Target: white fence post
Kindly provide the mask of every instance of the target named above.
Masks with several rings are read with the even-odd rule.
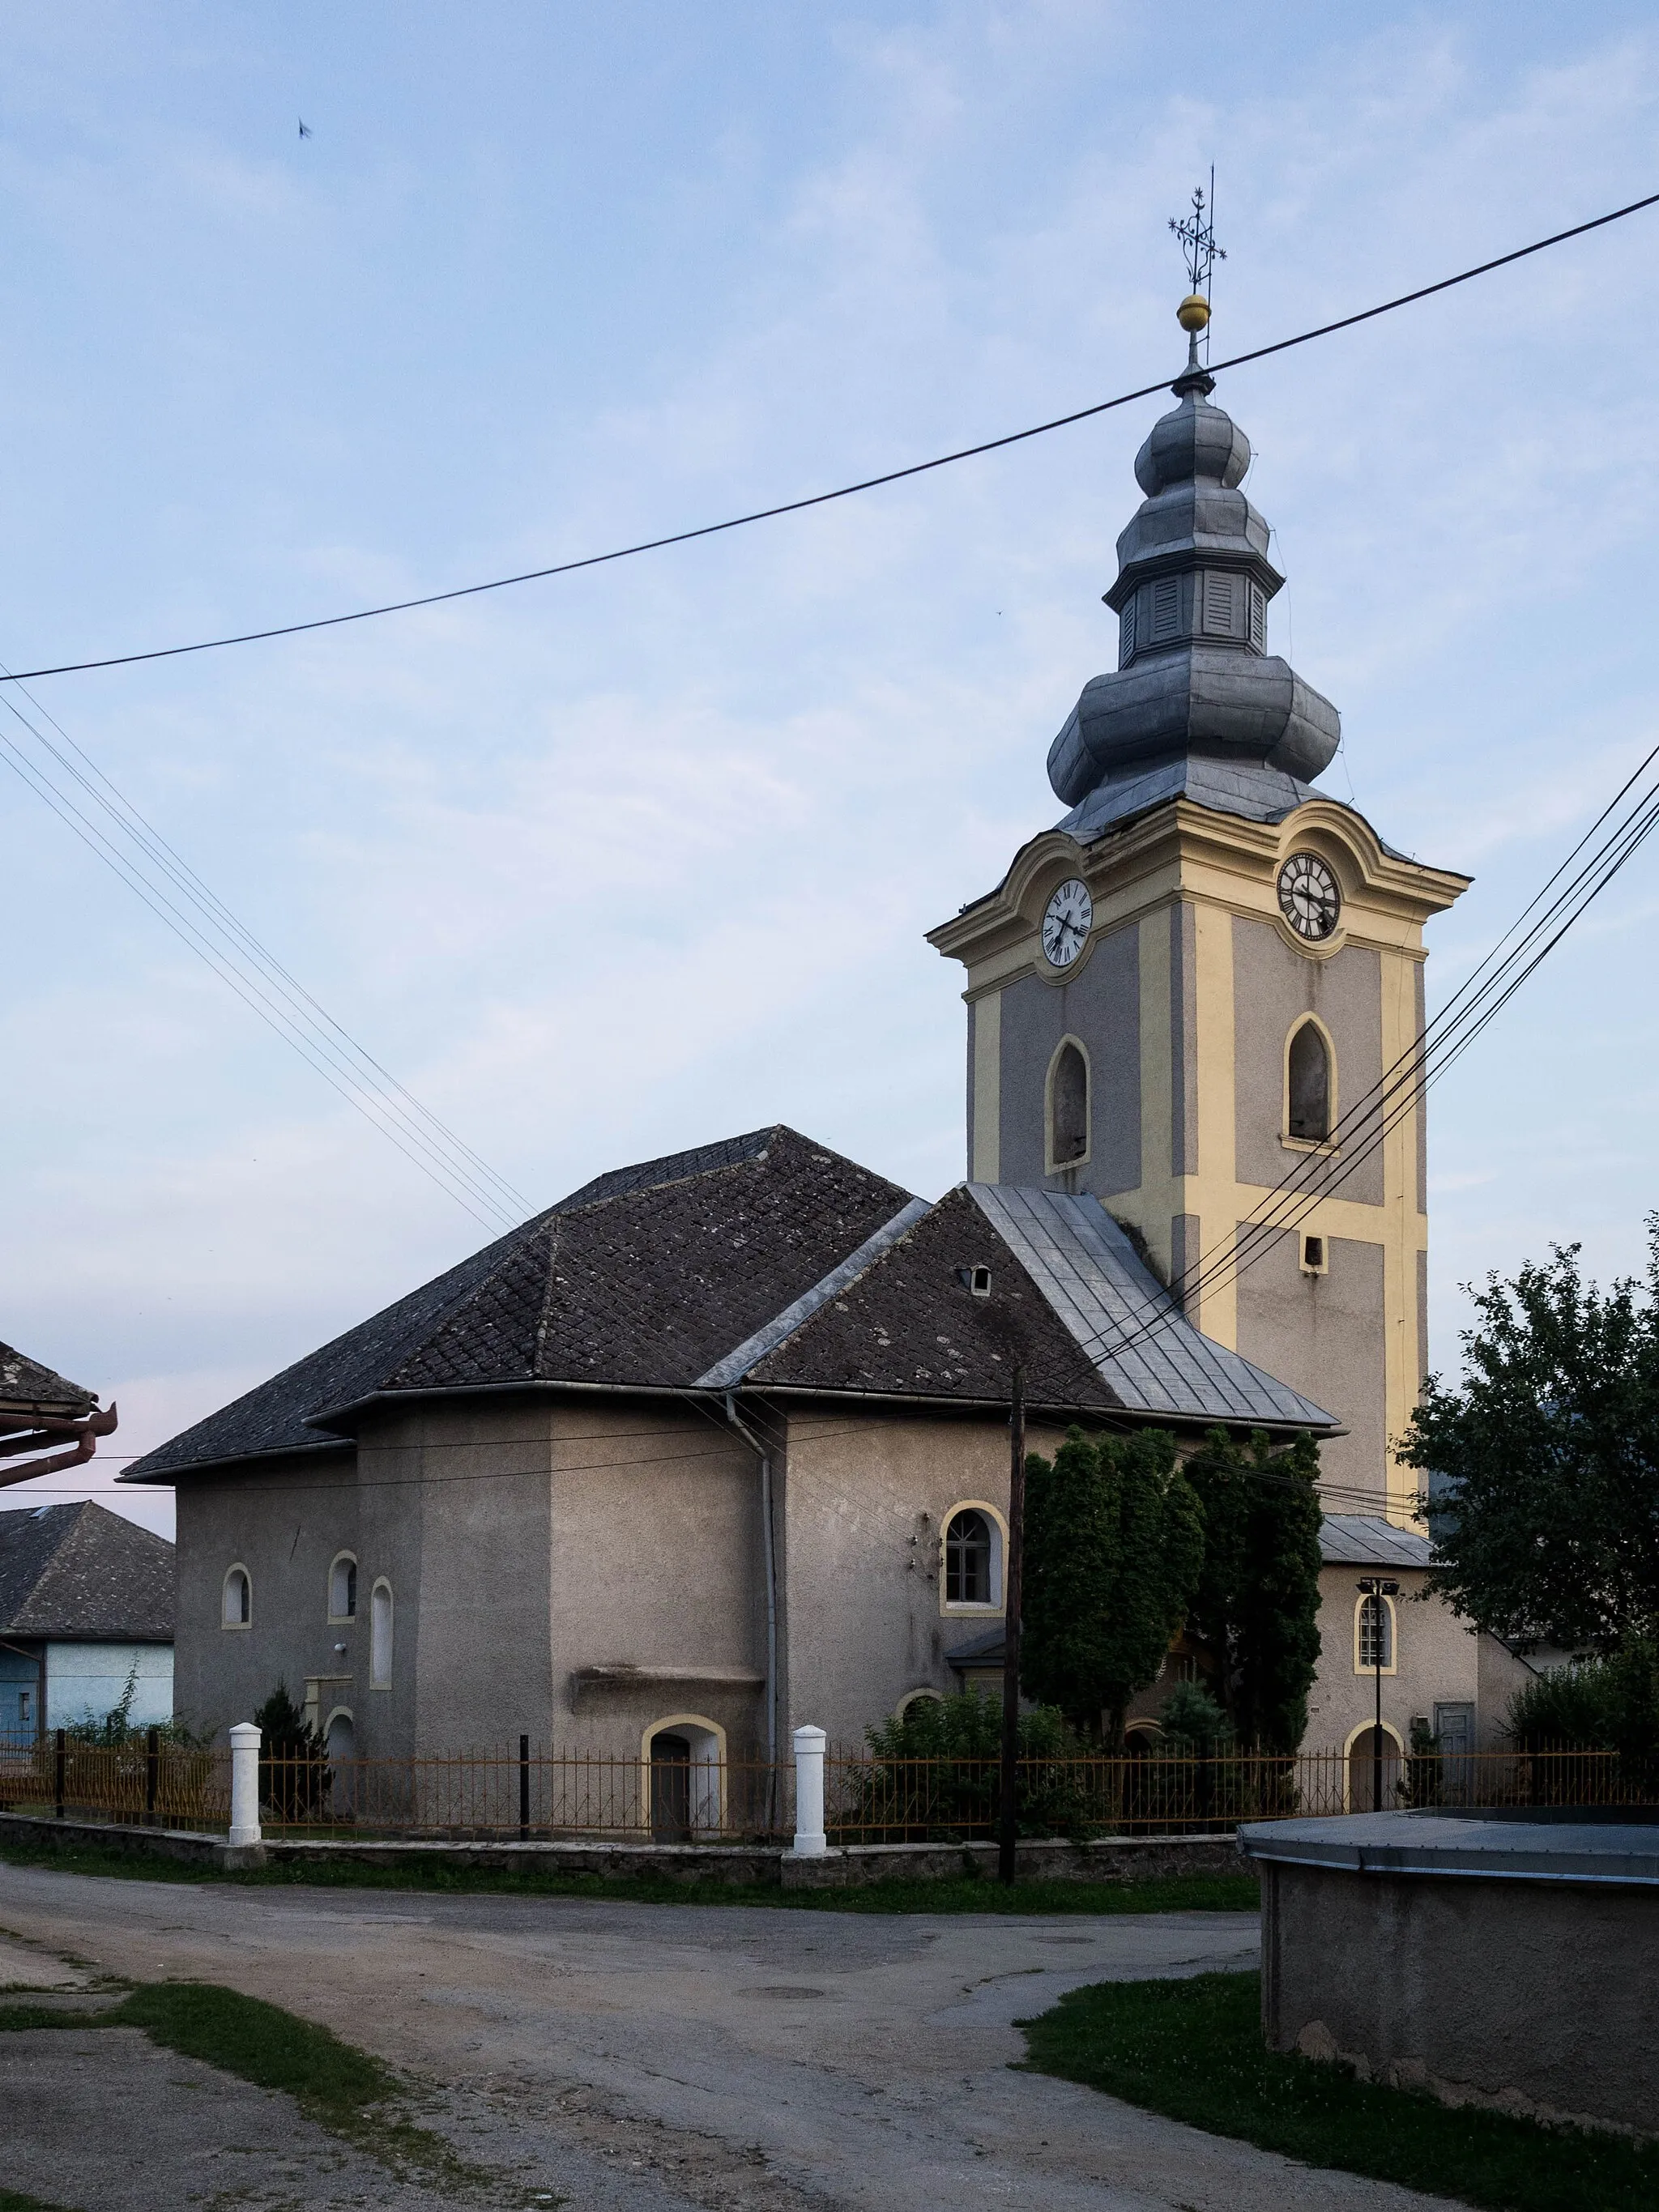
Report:
[[[826,1731],[808,1723],[793,1730],[796,1790],[796,1804],[793,1856],[800,1856],[824,1855],[828,1847],[823,1822],[824,1805],[823,1764]]]
[[[251,1722],[232,1725],[229,1733],[232,1752],[231,1809],[228,1844],[233,1847],[258,1844],[262,1841],[258,1799],[258,1773],[261,1730]]]

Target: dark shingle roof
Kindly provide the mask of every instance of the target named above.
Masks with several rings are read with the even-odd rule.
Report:
[[[782,1126],[599,1176],[530,1223],[138,1461],[125,1480],[165,1480],[179,1470],[271,1452],[324,1447],[335,1441],[313,1424],[380,1392],[424,1391],[531,1382],[608,1382],[646,1387],[682,1387],[809,1287],[905,1204],[908,1193]]]
[[[1025,1364],[1027,1398],[1034,1407],[1121,1411],[1148,1418],[1323,1430],[1335,1425],[1331,1415],[1194,1328],[1097,1200],[1037,1189],[975,1185],[960,1187],[897,1235],[872,1243],[867,1267],[853,1277],[850,1263],[827,1287],[830,1295],[804,1299],[798,1325],[761,1341],[741,1377],[754,1387],[831,1389],[982,1401],[1006,1401],[1014,1350]],[[967,1279],[976,1265],[992,1268],[992,1297],[974,1297]],[[702,1381],[726,1386],[738,1380],[736,1354]]]
[[[781,1126],[599,1176],[530,1223],[138,1462],[125,1480],[147,1480],[276,1451],[331,1448],[368,1400],[520,1384],[606,1384],[623,1388],[825,1389],[969,1404],[1006,1402],[1017,1356],[1034,1407],[1194,1422],[1334,1428],[1332,1416],[1194,1329],[1096,1200],[1042,1191],[963,1185],[932,1208],[880,1176]],[[989,1263],[996,1283],[992,1299],[974,1297],[965,1276]]]
[[[1109,1412],[1121,1403],[1092,1367],[1014,1255],[991,1232],[965,1187],[946,1195],[853,1283],[821,1306],[787,1340],[761,1358],[743,1379],[753,1388],[839,1389],[977,1403],[1006,1401],[1014,1356],[1024,1364],[1028,1401],[1036,1405]],[[963,1275],[985,1263],[993,1270],[993,1297],[975,1297]]]
[[[5,1344],[0,1343],[0,1412],[39,1412],[79,1419],[98,1404],[97,1394],[84,1389]]]
[[[171,1642],[174,1619],[174,1548],[167,1540],[89,1500],[43,1508],[0,1510],[0,1635],[93,1641]]]

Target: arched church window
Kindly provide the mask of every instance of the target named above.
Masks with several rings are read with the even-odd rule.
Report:
[[[1322,1144],[1328,1139],[1331,1129],[1331,1068],[1329,1050],[1322,1030],[1314,1021],[1304,1021],[1291,1036],[1288,1058],[1288,1133],[1291,1139]]]
[[[371,1592],[370,1622],[370,1680],[373,1689],[388,1689],[392,1686],[393,1600],[392,1587],[385,1578],[377,1579]]]
[[[334,1560],[330,1571],[328,1615],[331,1622],[341,1622],[355,1619],[357,1608],[356,1577],[357,1574],[356,1562],[349,1553],[341,1553]]]
[[[945,1540],[946,1601],[952,1604],[989,1605],[994,1601],[992,1580],[994,1552],[992,1528],[988,1516],[975,1507],[957,1511],[948,1524]]]
[[[235,1565],[228,1571],[223,1581],[222,1598],[222,1623],[226,1628],[239,1628],[251,1626],[251,1578],[245,1566]]]
[[[1050,1085],[1050,1161],[1058,1169],[1086,1158],[1089,1149],[1089,1070],[1083,1054],[1076,1044],[1068,1040],[1061,1048],[1053,1066]]]

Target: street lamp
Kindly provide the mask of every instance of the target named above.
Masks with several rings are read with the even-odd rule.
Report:
[[[1389,1616],[1386,1601],[1398,1596],[1400,1585],[1397,1580],[1376,1577],[1361,1578],[1356,1586],[1373,1607],[1371,1614],[1375,1710],[1372,1757],[1373,1779],[1373,1811],[1382,1810],[1382,1686],[1383,1638]]]

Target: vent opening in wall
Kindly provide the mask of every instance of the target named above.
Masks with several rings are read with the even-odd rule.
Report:
[[[1209,635],[1231,636],[1235,629],[1235,578],[1225,572],[1206,572],[1204,578],[1204,628]]]
[[[1158,579],[1152,587],[1152,637],[1155,641],[1173,637],[1177,631],[1179,611],[1179,580],[1174,577]]]
[[[1326,1242],[1322,1236],[1304,1234],[1301,1239],[1302,1251],[1301,1266],[1304,1272],[1318,1274],[1327,1272]]]
[[[1260,586],[1252,582],[1249,586],[1249,643],[1256,651],[1265,651],[1265,618],[1266,598]]]
[[[1137,598],[1132,595],[1120,615],[1120,666],[1126,665],[1133,657],[1135,648],[1135,619]]]

